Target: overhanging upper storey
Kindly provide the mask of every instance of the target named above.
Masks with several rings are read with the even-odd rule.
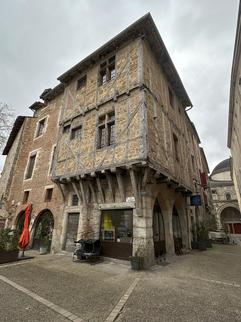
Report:
[[[148,42],[152,50],[155,55],[158,62],[162,67],[170,83],[181,102],[184,107],[192,106],[192,104],[183,85],[181,80],[171,59],[155,24],[150,13],[148,13],[120,33],[98,49],[88,56],[81,61],[62,75],[58,77],[58,80],[63,83],[68,83],[75,77],[94,64],[100,59],[104,56],[110,53],[117,48],[118,48],[128,41],[134,39],[138,37],[144,37]]]

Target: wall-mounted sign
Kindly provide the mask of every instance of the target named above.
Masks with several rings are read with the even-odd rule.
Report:
[[[191,196],[190,197],[190,205],[193,206],[201,206],[201,196],[199,195],[193,195]]]
[[[133,196],[129,197],[127,197],[126,200],[126,202],[135,202],[135,197]]]

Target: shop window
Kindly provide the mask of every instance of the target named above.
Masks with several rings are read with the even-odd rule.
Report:
[[[21,203],[26,204],[28,202],[30,191],[24,191],[23,200],[23,202]]]
[[[115,142],[115,116],[114,112],[112,112],[100,117],[99,116],[98,127],[98,139],[97,148],[100,149],[106,146],[109,146],[114,144]]]
[[[82,130],[82,126],[78,126],[78,127],[72,129],[71,132],[71,140],[76,139],[81,139]]]
[[[176,160],[176,161],[180,161],[179,152],[179,145],[177,136],[174,134],[173,134],[174,150],[174,156]]]
[[[75,194],[73,195],[72,196],[72,206],[78,206],[79,202],[78,196]]]
[[[116,76],[115,60],[115,56],[112,56],[112,57],[105,61],[100,65],[99,74],[99,85],[103,85],[107,83],[109,81],[115,78]]]
[[[85,87],[86,85],[87,80],[87,76],[86,75],[77,80],[77,88],[75,89],[79,90]]]
[[[45,195],[45,202],[50,202],[52,200],[53,188],[48,188],[47,190],[46,188]]]
[[[46,118],[43,119],[38,122],[37,128],[36,137],[38,137],[42,135],[43,135],[45,125],[46,121]]]
[[[32,176],[34,168],[36,158],[36,154],[32,155],[31,155],[28,162],[28,166],[26,174],[25,179],[30,179]]]
[[[103,211],[102,214],[101,235],[101,240],[106,241],[121,243],[131,243],[132,241],[133,229],[133,221],[132,210],[109,210],[107,211]]]

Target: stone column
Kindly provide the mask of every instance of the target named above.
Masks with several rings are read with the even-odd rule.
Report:
[[[133,210],[133,256],[137,254],[143,253],[145,260],[144,265],[146,269],[154,264],[154,254],[153,231],[152,223],[153,219],[153,215],[154,197],[151,192],[147,191],[141,192],[141,203],[137,203],[141,206]]]
[[[60,241],[60,248],[63,250],[65,246],[66,240],[67,229],[68,221],[68,212],[66,212],[68,211],[64,212],[63,216],[62,225],[62,231]]]
[[[77,234],[77,240],[81,239],[85,239],[90,237],[88,235],[89,231],[88,210],[87,206],[82,205],[79,209],[79,220]]]
[[[181,228],[182,240],[183,247],[187,249],[190,248],[189,245],[190,244],[189,239],[188,225],[187,218],[187,212],[185,208],[181,208],[183,209],[177,209],[178,214],[179,216]]]
[[[165,231],[165,235],[166,253],[170,255],[176,254],[175,253],[174,241],[173,234],[172,217],[173,209],[173,205],[169,204],[169,207],[165,209],[162,209],[163,218]]]

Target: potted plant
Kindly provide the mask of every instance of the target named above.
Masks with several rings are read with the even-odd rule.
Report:
[[[0,231],[0,264],[15,261],[19,260],[18,259],[19,250],[18,247],[18,234],[16,230],[13,230],[9,228],[7,228]]]
[[[134,270],[140,270],[144,269],[144,249],[143,245],[139,245],[135,253],[135,255],[131,257],[131,268]]]

